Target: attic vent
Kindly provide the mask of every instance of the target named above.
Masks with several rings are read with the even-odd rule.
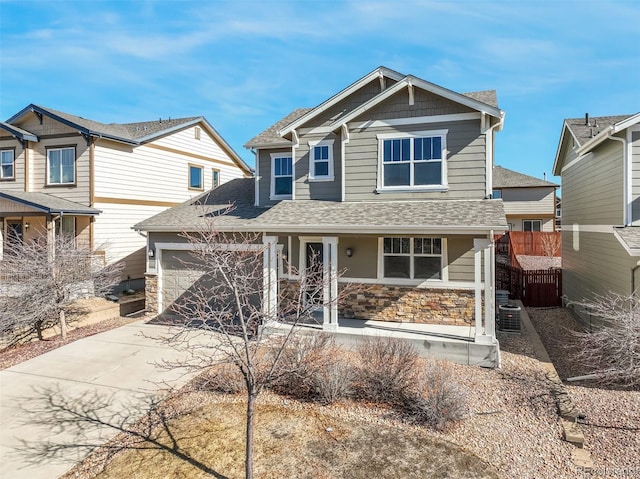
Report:
[[[146,125],[143,127],[145,132],[146,130],[147,132],[148,128]]]
[[[194,129],[194,136],[196,140],[200,140],[201,138],[201,128],[198,126],[197,125]]]
[[[589,113],[585,113],[585,126],[590,126],[589,123]]]

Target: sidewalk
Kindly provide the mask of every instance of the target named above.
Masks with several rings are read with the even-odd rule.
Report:
[[[162,393],[163,382],[175,386],[180,386],[189,380],[182,370],[165,370],[155,365],[162,360],[176,360],[181,354],[153,339],[169,332],[166,326],[145,324],[141,321],[79,340],[0,372],[0,479],[51,479],[61,476],[89,452],[76,447],[64,448],[54,459],[47,455],[54,445],[103,443],[118,433],[113,426],[133,421],[144,413],[150,401]],[[83,418],[79,421],[68,421],[68,408],[82,412]],[[86,417],[94,418],[90,424]]]

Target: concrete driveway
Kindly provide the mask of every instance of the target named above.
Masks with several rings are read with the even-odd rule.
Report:
[[[0,479],[50,479],[59,477],[85,456],[92,445],[101,444],[118,433],[117,428],[138,418],[147,410],[150,402],[163,394],[164,383],[179,387],[190,378],[183,370],[166,370],[155,365],[162,360],[175,360],[185,355],[153,339],[168,334],[169,330],[164,326],[136,322],[116,329],[82,339],[0,372]],[[211,341],[213,337],[200,334],[194,340],[199,342]],[[88,447],[77,447],[84,444]]]

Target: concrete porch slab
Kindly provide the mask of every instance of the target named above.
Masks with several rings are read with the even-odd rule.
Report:
[[[494,368],[499,366],[500,362],[499,345],[497,341],[489,344],[481,344],[474,342],[475,334],[475,326],[457,326],[391,322],[341,318],[338,322],[337,330],[330,333],[335,335],[336,342],[347,347],[354,346],[365,337],[391,337],[404,339],[413,343],[420,355],[424,357],[433,357],[463,364]],[[272,323],[264,328],[266,333],[281,334],[290,329],[290,325],[279,323]],[[301,326],[301,334],[310,334],[323,331],[321,324],[313,325],[306,324]]]

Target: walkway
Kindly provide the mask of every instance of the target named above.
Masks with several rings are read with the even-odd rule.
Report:
[[[60,476],[85,457],[89,449],[77,448],[79,444],[100,444],[117,434],[113,426],[130,422],[140,417],[147,409],[148,403],[162,393],[163,382],[176,386],[182,385],[189,379],[182,370],[166,370],[156,366],[158,361],[178,359],[181,354],[153,339],[167,334],[167,327],[136,322],[116,329],[82,339],[0,372],[0,479],[52,479]],[[70,410],[81,415],[80,421],[62,421],[70,417]],[[65,444],[75,445],[69,448],[57,447]],[[52,452],[57,448],[58,452],[51,458]],[[201,334],[196,340],[205,340]]]

